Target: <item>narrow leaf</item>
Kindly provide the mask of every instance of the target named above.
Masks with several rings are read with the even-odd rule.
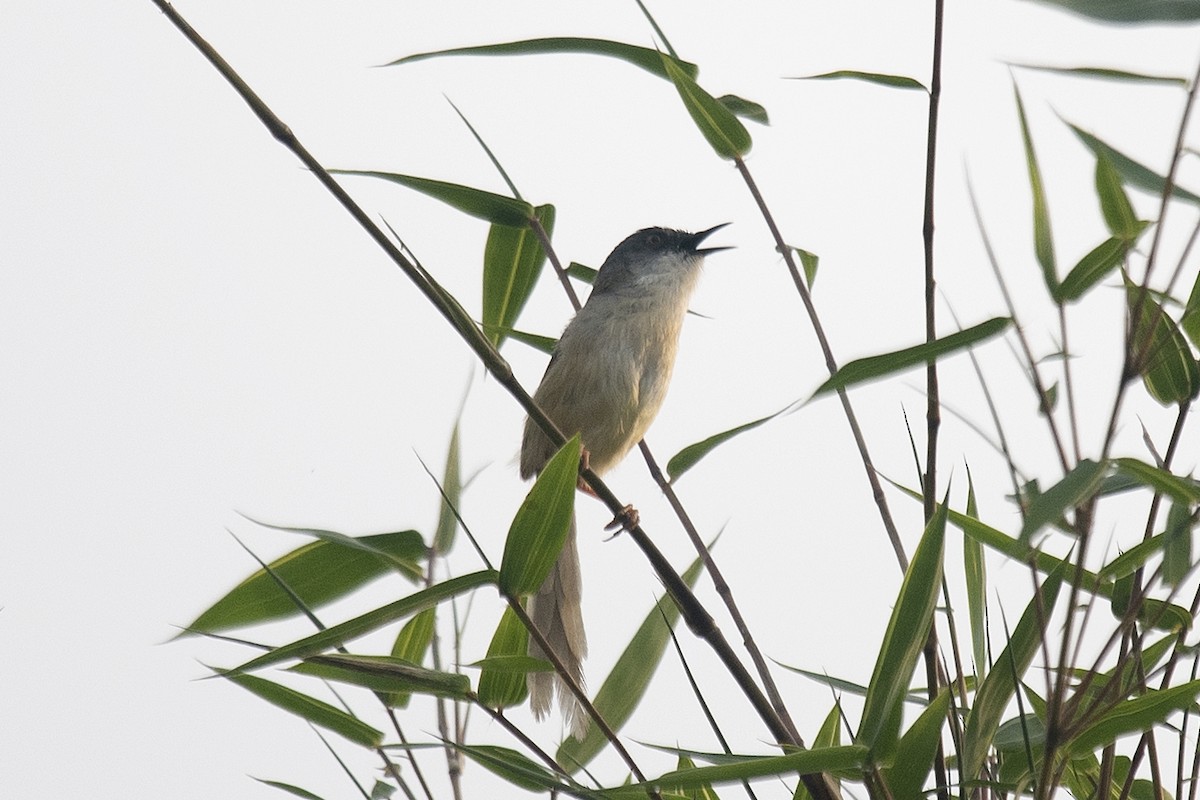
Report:
[[[1200,20],[1200,3],[1195,0],[1037,0],[1043,4],[1055,6],[1078,15],[1100,21],[1125,24],[1175,23]]]
[[[445,494],[439,507],[439,517],[433,541],[433,552],[438,555],[446,555],[452,550],[459,525],[455,510],[459,507],[462,493],[460,431],[461,410],[460,414],[454,425],[447,450],[446,462],[441,485],[441,492]]]
[[[464,213],[496,224],[519,228],[525,227],[534,214],[534,208],[525,201],[462,185],[436,180],[380,171],[348,170],[330,169],[331,174],[368,177],[390,181],[430,196]]]
[[[1086,67],[1062,67],[1058,66],[1011,63],[1010,66],[1026,69],[1079,77],[1094,78],[1139,83],[1137,82],[1170,84],[1185,88],[1188,84],[1188,80],[1184,77],[1156,75],[1131,72],[1108,68]]]
[[[465,675],[427,669],[406,661],[388,656],[331,654],[312,657],[293,667],[290,671],[339,682],[362,686],[381,693],[403,692],[425,694],[464,700],[470,691],[470,678]]]
[[[893,765],[885,771],[885,777],[891,796],[895,798],[920,798],[925,782],[932,769],[941,737],[942,727],[946,720],[951,698],[949,689],[943,689],[934,700],[918,717],[897,744]]]
[[[1050,221],[1044,185],[1029,129],[1022,99],[1018,88],[1013,84],[1032,194],[1035,254],[1042,269],[1045,285],[1053,298],[1057,290],[1058,282]]]
[[[360,537],[354,540],[360,547],[343,542],[321,541],[309,543],[273,561],[268,565],[271,572],[297,595],[309,609],[318,608],[350,593],[385,574],[397,572],[400,565],[405,566],[400,572],[410,577],[421,573],[418,560],[424,556],[425,545],[417,531],[399,532]],[[180,636],[203,632],[214,633],[294,616],[302,611],[268,572],[261,569],[255,572],[197,617]]]
[[[998,317],[941,338],[905,349],[852,361],[844,365],[814,392],[813,398],[854,384],[880,378],[916,366],[930,363],[953,353],[967,349],[1002,332],[1009,324],[1009,318]]]
[[[667,787],[688,788],[711,784],[716,785],[764,777],[842,771],[861,767],[867,756],[866,748],[855,745],[808,750],[777,756],[752,757],[737,763],[715,765],[669,772],[644,784],[631,784],[618,790],[608,789],[605,794],[611,797],[645,797],[647,787]]]
[[[987,594],[987,576],[982,544],[968,536],[963,539],[964,574],[968,603],[968,616],[972,642],[972,654],[977,678],[982,679],[987,669],[987,628],[986,624]],[[979,516],[970,471],[968,468],[968,493],[966,511],[967,516],[977,520]]]
[[[919,81],[909,77],[889,74],[866,72],[854,70],[839,70],[820,74],[794,77],[793,80],[826,80],[847,79],[863,81],[892,88],[913,89],[928,92],[927,88]]]
[[[764,125],[770,125],[768,113],[763,105],[734,95],[726,94],[716,100],[737,116]]]
[[[313,724],[336,733],[353,742],[368,747],[375,747],[382,743],[383,733],[336,707],[291,689],[255,676],[245,674],[223,673],[225,677],[233,683],[244,688],[275,706],[305,719]]]
[[[588,284],[593,284],[598,273],[598,270],[580,263],[571,261],[566,271],[569,276]]]
[[[484,327],[484,331],[490,338],[497,335],[517,341],[547,355],[552,354],[558,339],[509,328]]]
[[[1192,559],[1192,533],[1196,520],[1185,504],[1173,503],[1169,510],[1164,538],[1163,564],[1161,577],[1164,584],[1178,590],[1183,579],[1194,566]]]
[[[1096,190],[1106,224],[1113,236],[1131,242],[1138,236],[1142,228],[1125,191],[1119,174],[1107,156],[1103,154],[1097,154],[1095,177]]]
[[[276,788],[300,798],[304,800],[323,800],[321,797],[302,788],[276,781],[258,778],[250,776],[255,780],[266,785]]]
[[[287,645],[277,648],[238,667],[236,672],[246,672],[288,660],[306,658],[340,645],[451,598],[482,586],[496,583],[499,575],[493,570],[483,570],[447,580],[382,607]]]
[[[1026,608],[1003,650],[996,659],[991,670],[979,686],[964,727],[962,749],[960,754],[964,777],[969,781],[979,777],[988,752],[1004,714],[1018,687],[1017,683],[1029,668],[1041,642],[1041,636],[1053,611],[1062,583],[1063,571],[1059,570],[1052,573],[1042,584],[1039,595],[1034,597]]]
[[[736,115],[704,90],[668,56],[662,55],[662,62],[668,76],[675,85],[677,91],[697,127],[718,155],[727,159],[739,159],[748,153],[752,144],[751,137]]]
[[[504,747],[492,745],[472,745],[456,744],[454,746],[474,761],[515,786],[533,792],[540,792],[548,789],[553,790],[562,788],[563,784],[556,776],[520,752]]]
[[[526,674],[497,668],[489,663],[496,659],[511,658],[528,658],[528,633],[510,606],[506,607],[487,650],[478,684],[478,692],[481,704],[488,708],[499,709],[520,705],[528,695]]]
[[[1064,120],[1080,140],[1098,157],[1102,155],[1109,161],[1127,185],[1138,188],[1160,197],[1166,189],[1166,181],[1165,177],[1122,153],[1086,131]],[[1200,197],[1176,185],[1172,189],[1173,197],[1200,206]]]
[[[1121,702],[1075,736],[1068,744],[1069,751],[1076,756],[1088,754],[1123,735],[1133,733],[1140,733],[1164,722],[1171,713],[1180,711],[1192,705],[1200,691],[1200,680],[1193,681],[1162,690],[1149,690],[1141,696]]]
[[[1088,253],[1073,267],[1055,291],[1054,298],[1058,303],[1076,301],[1123,263],[1131,245],[1128,240],[1113,235]]]
[[[642,700],[661,661],[670,637],[670,630],[679,620],[679,609],[665,593],[651,609],[619,657],[595,696],[593,704],[603,718],[614,731],[620,731]],[[573,773],[585,766],[608,745],[608,741],[593,724],[582,741],[570,735],[562,742],[555,759]],[[694,586],[702,570],[702,562],[698,557],[680,576],[689,587]]]
[[[946,500],[943,500],[928,523],[902,583],[876,662],[869,685],[856,742],[874,749],[885,732],[886,723],[895,713],[907,693],[915,665],[927,639],[941,584],[944,536],[947,518]]]
[[[471,47],[456,48],[415,54],[398,59],[384,66],[394,66],[442,56],[499,56],[545,54],[591,54],[614,58],[625,61],[663,78],[667,77],[660,52],[652,49],[613,41],[590,38],[566,37],[552,37]],[[698,74],[698,67],[693,63],[672,59],[673,63],[687,75],[694,77]]]
[[[1114,462],[1119,471],[1134,481],[1156,492],[1164,494],[1179,502],[1186,503],[1200,503],[1200,485],[1193,479],[1180,477],[1163,469],[1133,458],[1118,458]]]
[[[432,642],[436,620],[435,608],[427,608],[414,616],[401,629],[392,647],[391,656],[413,664],[421,665]],[[392,693],[386,698],[388,706],[400,708],[407,706],[412,693],[402,691]]]
[[[494,224],[490,229],[484,253],[482,308],[482,322],[485,332],[497,347],[504,341],[504,330],[512,328],[530,296],[546,260],[546,254],[538,237],[530,226],[518,228]],[[540,205],[533,212],[548,235],[553,231],[556,211],[553,205]]]
[[[1077,507],[1095,494],[1099,489],[1107,470],[1107,464],[1084,459],[1077,464],[1062,480],[1039,495],[1030,502],[1020,536],[1021,542],[1029,542],[1032,536],[1047,525],[1057,523],[1068,509]]]
[[[685,447],[671,458],[668,462],[666,468],[667,473],[672,483],[694,466],[714,449],[725,442],[741,434],[758,427],[788,411],[793,408],[794,404],[788,406],[772,414],[711,436],[701,441]]]
[[[538,590],[553,567],[573,522],[574,494],[578,479],[581,448],[579,435],[575,434],[551,459],[539,475],[515,516],[507,536],[500,571],[499,587],[506,596],[515,597],[532,594]]]
[[[1200,272],[1198,272],[1180,321],[1180,326],[1194,345],[1200,349]]]

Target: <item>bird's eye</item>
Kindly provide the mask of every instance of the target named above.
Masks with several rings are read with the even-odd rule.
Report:
[[[661,234],[653,233],[648,236],[646,241],[648,246],[653,247],[660,247],[663,243],[663,238]]]

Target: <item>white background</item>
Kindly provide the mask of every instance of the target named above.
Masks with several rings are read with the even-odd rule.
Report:
[[[165,641],[255,567],[225,528],[269,559],[305,540],[256,528],[237,515],[358,534],[410,528],[432,533],[438,499],[416,456],[439,472],[464,392],[465,517],[495,559],[524,489],[513,468],[522,415],[427,304],[149,2],[55,4],[9,0],[0,27],[0,790],[0,797],[282,797],[245,776],[286,780],[329,798],[358,796],[306,725],[219,681],[198,681],[208,664],[233,665],[248,651],[201,640]],[[738,248],[711,258],[693,305],[669,402],[648,439],[663,462],[681,447],[809,396],[825,369],[794,289],[736,172],[709,151],[668,84],[624,63],[585,56],[437,60],[383,70],[372,67],[413,52],[560,34],[654,43],[636,4],[209,2],[178,6],[326,166],[397,171],[504,191],[504,186],[444,98],[453,99],[488,141],[528,200],[558,205],[558,254],[596,267],[624,235],[651,224],[697,230],[732,221],[712,242]],[[703,87],[763,102],[774,124],[757,127],[749,163],[790,242],[822,256],[815,297],[840,361],[922,340],[921,219],[926,97],[859,83],[782,80],[843,68],[928,77],[932,3],[701,4],[661,1],[651,8],[682,57],[700,63]],[[1055,113],[1165,171],[1185,93],[1176,87],[1097,83],[1010,69],[1005,62],[1103,66],[1187,76],[1195,69],[1194,28],[1109,28],[1025,2],[949,3],[938,180],[938,288],[967,325],[1004,312],[964,194],[969,171],[1004,270],[1028,310],[1025,323],[1041,355],[1053,353],[1055,323],[1032,255],[1028,185],[1012,96],[1012,77],[1021,84],[1048,185],[1061,273],[1106,236],[1091,188],[1093,160]],[[866,683],[900,578],[837,403],[826,398],[725,445],[680,482],[678,490],[706,538],[725,530],[716,554],[766,654],[783,662]],[[628,540],[603,541],[604,508],[580,501],[592,686],[597,686],[660,589]],[[429,269],[476,315],[485,224],[392,185],[351,178],[344,182],[373,215],[387,217]],[[1072,313],[1085,454],[1095,454],[1115,388],[1121,293],[1104,287]],[[915,481],[904,412],[924,454],[922,376],[916,372],[852,392],[880,471],[910,485]],[[981,350],[1021,465],[1048,485],[1060,476],[1032,395],[1002,341]],[[1018,523],[1001,462],[987,443],[947,414],[941,462],[961,508],[969,464],[987,521],[1012,532]],[[648,702],[626,729],[633,740],[717,750],[669,653]],[[739,752],[767,752],[766,735],[702,644],[685,634],[684,645]],[[678,565],[693,555],[636,456],[609,481]],[[781,671],[778,678],[808,739],[832,703],[827,690]],[[569,307],[547,274],[520,325],[553,336],[569,319]],[[1150,402],[1129,407],[1116,452],[1144,456],[1137,419],[1163,444],[1172,415]],[[944,401],[989,427],[977,385],[962,357],[945,366]],[[500,605],[485,591],[472,606],[464,661],[481,657]],[[392,579],[323,615],[337,621],[410,591]],[[992,576],[1015,589],[1003,605],[1011,621],[1026,602],[1028,575],[997,560]],[[1101,525],[1102,551],[1139,537],[1141,509]],[[920,507],[893,492],[888,497],[910,553],[920,531]],[[531,390],[545,356],[511,343],[504,352]],[[333,739],[366,785],[378,761]],[[523,709],[513,715],[549,748],[560,734],[557,721],[534,726]],[[477,713],[471,740],[514,745]],[[1176,207],[1168,264],[1195,215]],[[308,632],[298,624],[248,635],[280,643]],[[416,739],[435,726],[421,705],[405,722]],[[671,768],[671,757],[634,748],[649,773]],[[424,761],[440,797],[448,791],[435,755]],[[469,797],[497,784],[470,766]],[[1193,435],[1176,463],[1186,472],[1198,457]],[[479,568],[467,547],[458,548],[455,572]],[[1143,218],[1157,215],[1152,197],[1134,195]],[[602,760],[601,777],[620,782],[623,768]],[[362,643],[364,653],[387,647],[386,635]],[[1182,183],[1200,185],[1189,158]],[[954,330],[943,303],[940,330]]]

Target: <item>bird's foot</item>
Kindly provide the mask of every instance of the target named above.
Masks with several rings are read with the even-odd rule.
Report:
[[[581,473],[590,470],[590,456],[589,451],[585,448],[581,448],[580,464],[579,468]],[[578,490],[592,497],[598,497],[594,490],[588,484],[581,475],[578,480],[577,485]]]
[[[640,516],[638,511],[631,505],[626,505],[605,528],[606,531],[612,531],[614,537],[624,530],[631,530],[639,525],[640,521]]]

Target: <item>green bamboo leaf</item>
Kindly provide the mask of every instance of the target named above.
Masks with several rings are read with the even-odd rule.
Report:
[[[1071,739],[1067,746],[1069,752],[1076,757],[1086,755],[1126,734],[1140,733],[1164,722],[1169,715],[1193,705],[1200,690],[1200,680],[1192,681],[1162,690],[1149,690],[1141,696],[1118,703]]]
[[[1125,699],[1136,693],[1140,693],[1143,681],[1173,648],[1178,640],[1176,634],[1169,634],[1127,658],[1119,660],[1118,665],[1102,674],[1080,669],[1074,672],[1079,679],[1090,678],[1088,686],[1082,691],[1076,704],[1080,708],[1103,707],[1096,703],[1108,704],[1117,699]]]
[[[1026,69],[1072,76],[1131,82],[1172,84],[1186,89],[1189,80],[1184,77],[1156,75],[1131,72],[1109,68],[1087,67],[1067,67],[1018,63],[1010,63],[1010,66]]]
[[[884,777],[892,798],[921,798],[925,782],[931,772],[941,738],[942,727],[946,719],[950,703],[950,691],[944,688],[934,700],[917,718],[907,732],[898,741],[892,766],[886,769]]]
[[[1093,496],[1099,489],[1108,469],[1107,463],[1084,459],[1077,464],[1062,480],[1039,495],[1030,502],[1020,536],[1021,541],[1028,543],[1034,534],[1046,526],[1057,523],[1067,509],[1075,508]]]
[[[972,642],[972,652],[976,677],[982,680],[987,669],[987,631],[986,627],[987,585],[986,564],[981,543],[969,537],[964,537],[963,545],[964,573],[968,603],[968,616]],[[966,511],[967,516],[977,520],[979,517],[970,469],[968,467],[968,493]]]
[[[388,656],[331,654],[310,657],[289,670],[327,680],[360,686],[382,693],[413,693],[460,699],[466,699],[470,691],[470,681],[467,675],[426,669],[416,664]]]
[[[1105,22],[1128,24],[1174,23],[1194,21],[1200,19],[1200,3],[1195,0],[1037,0],[1046,5],[1052,5],[1081,16]]]
[[[907,693],[915,665],[927,639],[941,584],[944,536],[947,518],[947,496],[929,521],[903,580],[868,687],[856,742],[874,750],[888,733],[887,727]]]
[[[401,629],[392,647],[391,656],[413,664],[423,664],[425,656],[432,642],[436,620],[435,608],[427,608],[414,616]],[[412,694],[404,691],[391,693],[386,699],[390,707],[401,708],[406,707]]]
[[[449,579],[382,607],[289,644],[275,649],[236,668],[236,672],[245,672],[293,659],[301,659],[316,655],[435,605],[443,601],[485,585],[497,584],[498,574],[495,570],[484,570]]]
[[[975,698],[964,727],[962,748],[960,755],[964,777],[969,781],[979,777],[988,752],[1004,714],[1018,687],[1018,683],[1029,667],[1041,643],[1041,634],[1052,613],[1061,588],[1063,570],[1052,572],[1042,584],[1039,597],[1034,597],[1023,613],[1004,649],[995,661],[992,669],[978,687]]]
[[[435,198],[459,211],[495,224],[519,228],[525,227],[534,215],[534,207],[525,201],[462,185],[436,180],[400,174],[376,171],[330,169],[331,174],[377,178],[396,183]]]
[[[1163,548],[1164,542],[1163,534],[1159,534],[1143,541],[1116,557],[1097,572],[1102,579],[1118,579],[1127,577],[1145,564],[1149,559]]]
[[[515,516],[507,536],[501,564],[499,585],[502,593],[513,598],[533,594],[541,586],[556,561],[573,521],[575,488],[578,482],[581,448],[579,435],[575,434],[551,459],[539,475]]]
[[[1164,537],[1163,562],[1161,579],[1165,585],[1178,589],[1183,579],[1194,566],[1192,558],[1192,532],[1195,525],[1195,518],[1187,506],[1179,503],[1172,503],[1169,512]]]
[[[503,331],[513,326],[531,294],[546,260],[546,254],[538,237],[531,227],[514,228],[509,226],[493,224],[489,232],[484,255],[482,307],[482,324],[486,334],[498,348],[504,339]],[[549,237],[553,230],[555,218],[555,208],[551,205],[542,205],[534,209],[534,213]]]
[[[580,263],[571,261],[566,271],[569,276],[581,281],[590,285],[594,283],[599,270]]]
[[[1019,90],[1014,83],[1014,90],[1032,194],[1035,254],[1042,269],[1044,281],[1048,291],[1052,297],[1057,293],[1058,281],[1052,234],[1044,185],[1030,133],[1023,103]]]
[[[1140,374],[1149,394],[1163,405],[1182,404],[1195,398],[1200,392],[1200,368],[1186,340],[1172,319],[1153,298],[1126,278],[1126,295],[1128,311],[1133,327],[1129,345],[1134,355],[1136,373]]]
[[[764,125],[770,125],[768,111],[760,104],[734,95],[726,94],[716,100],[737,116]]]
[[[819,263],[819,256],[809,251],[793,246],[791,248],[797,255],[801,261],[802,268],[804,272],[806,284],[811,291],[815,281]]]
[[[418,562],[424,555],[425,545],[417,531],[403,531],[349,539],[353,544],[342,541],[320,541],[307,544],[275,560],[268,565],[270,572],[261,569],[253,573],[196,618],[180,636],[202,633],[215,633],[294,616],[303,612],[270,573],[286,584],[309,609],[319,608],[358,589],[381,576],[399,571],[410,578],[422,573]]]
[[[1200,273],[1198,273],[1190,294],[1180,321],[1180,326],[1194,345],[1200,349]]]
[[[885,354],[854,360],[844,365],[814,392],[814,397],[859,383],[880,378],[912,367],[928,363],[973,346],[1004,331],[1010,321],[1007,317],[998,317],[933,341]]]
[[[483,658],[466,666],[494,670],[498,673],[516,674],[525,675],[535,672],[549,672],[555,669],[549,661],[528,656],[516,655],[496,655]]]
[[[338,708],[289,688],[252,675],[233,673],[221,673],[224,677],[275,706],[298,716],[317,726],[332,731],[357,744],[368,747],[377,747],[382,743],[383,733]]]
[[[1079,299],[1098,283],[1122,265],[1131,247],[1131,242],[1113,235],[1088,253],[1073,267],[1054,292],[1054,299],[1060,303],[1075,301]]]
[[[300,798],[304,800],[323,800],[320,796],[299,787],[275,781],[249,776],[255,780],[266,785],[276,788]]]
[[[702,784],[695,787],[666,787],[661,793],[662,798],[677,798],[681,800],[719,800],[718,796],[709,784]],[[676,771],[695,769],[697,764],[689,757],[681,754],[677,760]]]
[[[556,338],[539,335],[511,328],[497,328],[485,327],[484,332],[490,337],[497,335],[517,341],[547,355],[552,354],[557,343]]]
[[[1095,177],[1096,190],[1106,224],[1113,236],[1131,242],[1137,238],[1144,226],[1138,219],[1124,188],[1120,176],[1108,157],[1103,154],[1097,154]]]
[[[747,757],[738,762],[673,771],[646,782],[605,789],[600,794],[607,798],[644,798],[648,788],[676,787],[684,789],[708,784],[717,785],[764,777],[835,772],[862,768],[868,755],[867,748],[857,745],[814,749],[776,756]]]
[[[687,446],[670,458],[665,468],[672,484],[714,449],[725,442],[741,434],[758,427],[792,409],[794,404],[788,406],[770,415],[738,426]]]
[[[460,505],[462,490],[460,432],[461,409],[455,423],[447,450],[445,467],[441,484],[442,501],[439,505],[439,517],[433,541],[433,552],[438,555],[448,554],[453,548],[459,524],[455,511]]]
[[[505,658],[528,658],[528,633],[511,607],[506,607],[486,652],[486,656],[478,684],[478,692],[481,704],[489,708],[499,709],[516,706],[523,703],[528,693],[525,674],[497,668],[488,662]]]
[[[813,740],[813,747],[818,749],[826,747],[841,746],[842,714],[841,702],[836,702],[830,710]]]
[[[1193,479],[1180,477],[1158,467],[1133,458],[1117,458],[1114,462],[1119,472],[1133,481],[1158,493],[1164,494],[1179,502],[1186,503],[1200,503],[1200,484]]]
[[[517,787],[533,792],[561,789],[564,784],[553,774],[540,765],[519,752],[505,747],[490,745],[474,745],[456,744],[455,747],[481,766]]]
[[[1096,137],[1068,121],[1064,121],[1080,140],[1098,157],[1102,155],[1111,163],[1126,185],[1138,188],[1160,197],[1166,189],[1166,181],[1164,177],[1112,147]],[[1200,206],[1200,197],[1176,185],[1172,189],[1172,197]]]
[[[660,77],[667,78],[660,53],[653,49],[607,40],[573,37],[552,37],[479,46],[457,48],[414,54],[390,62],[384,66],[394,66],[443,56],[499,56],[545,54],[590,54],[614,58],[625,61]],[[672,58],[673,63],[686,74],[694,78],[698,73],[698,67],[692,63]]]
[[[919,81],[909,77],[889,74],[867,72],[852,70],[839,70],[820,74],[789,78],[795,80],[829,80],[846,79],[863,81],[892,88],[913,89],[928,92],[927,88]]]
[[[714,150],[720,157],[733,160],[740,158],[748,153],[752,145],[751,137],[736,115],[705,91],[667,55],[661,55],[662,62],[668,76],[674,84],[688,112],[701,132]]]
[[[613,731],[620,731],[629,719],[643,698],[660,663],[670,638],[670,631],[679,620],[679,608],[664,593],[646,616],[605,679],[593,700],[593,705]],[[593,724],[582,740],[569,736],[560,744],[555,760],[574,773],[592,761],[610,743]],[[686,585],[693,587],[702,571],[702,561],[697,557],[681,575]]]

